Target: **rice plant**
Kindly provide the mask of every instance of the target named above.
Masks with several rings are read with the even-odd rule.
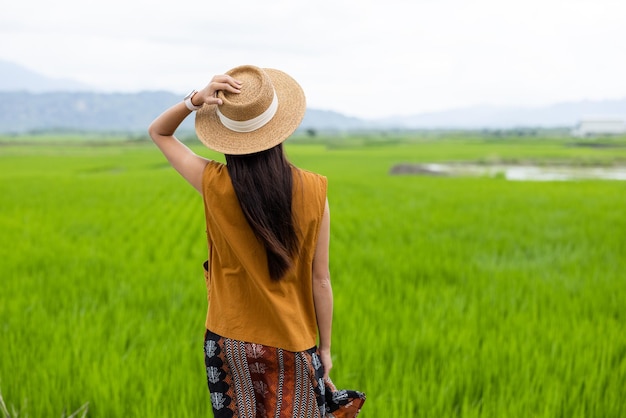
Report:
[[[509,182],[501,178],[468,178],[389,175],[390,167],[399,163],[469,160],[598,161],[603,164],[622,164],[626,159],[626,147],[573,147],[567,140],[467,138],[354,138],[293,141],[286,149],[293,163],[328,176],[331,211],[331,270],[335,300],[332,378],[338,386],[362,390],[369,395],[361,417],[625,417],[626,339],[625,326],[626,183],[617,181]],[[201,197],[172,170],[152,144],[114,142],[95,146],[79,142],[21,145],[15,140],[0,147],[0,383],[5,397],[21,407],[1,405],[4,416],[57,416],[65,411],[88,417],[211,417],[202,350],[206,298],[201,264],[207,256]],[[198,153],[221,159],[197,145]]]

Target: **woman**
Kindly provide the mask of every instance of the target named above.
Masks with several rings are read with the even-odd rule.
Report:
[[[204,349],[208,384],[215,417],[355,417],[366,399],[361,392],[336,390],[329,378],[331,367],[331,329],[333,302],[328,263],[330,220],[325,177],[295,167],[288,162],[283,152],[282,143],[300,124],[305,112],[305,95],[295,80],[281,71],[242,65],[216,77],[203,89],[190,93],[183,101],[167,110],[152,123],[149,129],[150,136],[176,170],[203,195],[206,216],[209,259],[205,264],[208,306]],[[198,156],[174,137],[175,130],[192,111],[196,111],[196,131],[200,140],[210,148],[226,155],[226,165]]]

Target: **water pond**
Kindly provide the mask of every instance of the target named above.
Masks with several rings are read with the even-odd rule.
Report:
[[[523,165],[459,163],[426,163],[424,164],[398,164],[391,169],[390,174],[397,175],[454,176],[478,176],[497,177],[513,181],[561,181],[594,179],[611,180],[626,180],[626,166],[608,166],[604,167],[576,166]]]

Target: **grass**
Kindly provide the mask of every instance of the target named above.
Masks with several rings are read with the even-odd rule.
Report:
[[[369,395],[361,417],[622,417],[626,412],[626,335],[624,327],[626,252],[626,183],[613,181],[515,182],[489,178],[437,178],[387,175],[392,165],[403,162],[510,159],[620,165],[626,158],[626,147],[598,148],[573,146],[569,139],[444,137],[440,138],[319,138],[295,141],[287,149],[293,163],[329,176],[332,219],[331,266],[336,305],[333,338],[333,379],[339,387],[362,390]],[[8,401],[17,404],[23,416],[56,416],[89,403],[89,417],[211,417],[202,356],[202,335],[206,303],[201,264],[206,258],[202,203],[197,193],[172,171],[152,144],[118,141],[111,145],[88,146],[80,141],[12,143],[0,147],[0,274],[2,278],[0,388]],[[215,155],[194,145],[205,156]]]
[[[1,393],[0,394],[0,414],[2,414],[2,418],[17,418],[21,416],[27,417],[29,415],[22,415],[12,404],[9,408],[5,403]],[[77,410],[69,415],[66,415],[64,412],[61,416],[61,418],[85,418],[88,412],[88,403],[86,403]]]

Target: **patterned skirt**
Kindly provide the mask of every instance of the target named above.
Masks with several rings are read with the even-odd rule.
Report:
[[[365,400],[365,396],[362,392],[347,390],[337,390],[330,380],[323,381],[323,368],[315,347],[303,352],[292,352],[282,349],[234,340],[222,337],[207,330],[204,347],[207,377],[214,418],[311,418],[315,417],[336,418],[349,418],[357,416]]]

